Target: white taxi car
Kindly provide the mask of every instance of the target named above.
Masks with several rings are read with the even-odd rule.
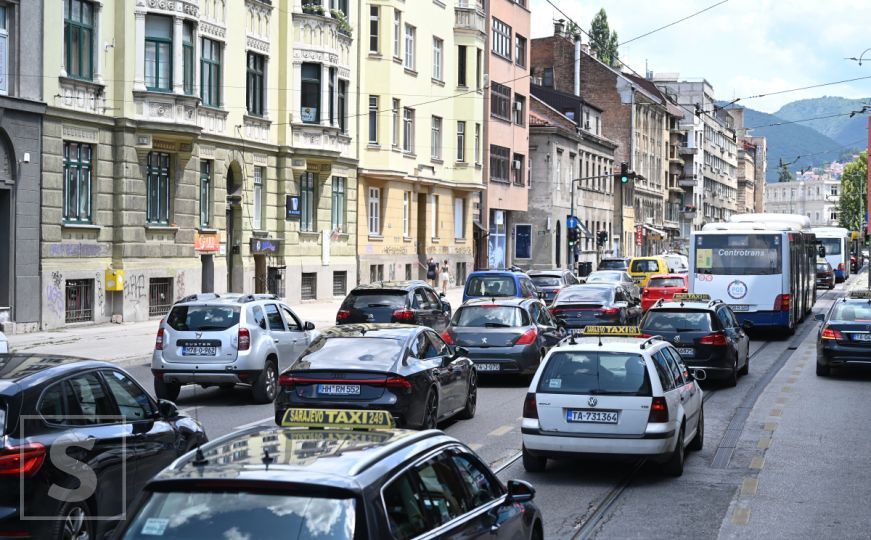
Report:
[[[543,472],[548,458],[563,458],[587,454],[600,455],[606,454],[648,456],[662,463],[666,472],[675,476],[682,475],[685,449],[699,450],[703,447],[704,427],[703,394],[696,379],[704,379],[704,371],[689,372],[677,351],[671,344],[656,337],[643,336],[636,327],[588,326],[581,337],[569,337],[550,350],[533,377],[523,406],[522,433],[522,458],[525,469],[530,472]]]

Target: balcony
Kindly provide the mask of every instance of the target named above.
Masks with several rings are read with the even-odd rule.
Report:
[[[351,138],[345,134],[341,133],[338,127],[297,122],[292,122],[293,146],[295,150],[302,151],[308,150],[326,152],[336,157],[340,155],[347,154],[350,150]]]
[[[677,181],[678,186],[684,188],[688,187],[691,188],[696,187],[697,183],[697,179],[694,177],[680,177]]]
[[[692,147],[685,145],[679,145],[678,148],[678,153],[682,155],[691,156],[695,156],[698,152],[698,147]]]
[[[198,128],[198,97],[169,92],[141,91],[133,90],[133,98],[137,120],[159,123],[187,125]]]
[[[685,206],[681,211],[681,217],[684,219],[691,220],[697,218],[697,208],[694,206]]]
[[[472,0],[460,1],[455,8],[455,30],[475,32],[486,36],[486,21],[482,2]]]

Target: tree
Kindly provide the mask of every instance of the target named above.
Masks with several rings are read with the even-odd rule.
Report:
[[[594,17],[591,23],[590,36],[590,45],[591,49],[603,63],[613,66],[617,64],[618,58],[618,44],[616,32],[611,32],[605,11],[603,7]]]
[[[864,211],[868,173],[867,151],[863,151],[856,159],[845,166],[841,181],[840,195],[838,205],[838,216],[839,225],[852,231],[861,231],[864,218]]]
[[[778,174],[778,182],[790,182],[794,180],[794,177],[792,173],[789,169],[787,164],[781,162],[779,167]]]

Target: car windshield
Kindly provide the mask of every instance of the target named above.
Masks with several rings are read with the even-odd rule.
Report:
[[[631,353],[572,351],[554,353],[547,362],[539,380],[538,393],[571,394],[622,395],[649,396],[651,392],[650,384],[644,360],[640,355]]]
[[[352,498],[317,498],[283,492],[266,493],[197,491],[193,492],[154,492],[126,529],[121,538],[151,540],[157,538],[168,540],[193,538],[232,539],[287,539],[350,540],[355,537],[356,521],[356,501]]]
[[[817,264],[817,272],[827,272],[831,271],[831,267],[827,264]]]
[[[452,325],[456,327],[516,327],[529,325],[529,318],[525,311],[519,307],[507,306],[497,306],[463,306],[456,312],[452,320]]]
[[[626,269],[627,265],[624,260],[614,259],[604,259],[599,264],[599,270],[622,270]]]
[[[346,303],[346,307],[357,309],[363,309],[379,307],[386,307],[396,309],[404,308],[406,304],[407,293],[402,290],[391,291],[379,290],[359,290],[351,293]]]
[[[533,283],[538,287],[557,287],[561,285],[561,280],[559,276],[553,276],[539,275],[537,276],[531,276]]]
[[[481,275],[471,277],[466,286],[466,296],[491,296],[495,297],[502,296],[512,297],[516,295],[516,290],[514,278],[510,276],[502,275]]]
[[[645,333],[666,332],[708,332],[712,331],[710,312],[704,311],[661,311],[651,310],[646,315],[641,324],[641,328]]]
[[[167,325],[178,331],[210,331],[225,330],[238,324],[240,316],[240,307],[229,305],[180,305],[173,308],[167,317]]]
[[[834,308],[830,317],[830,320],[853,322],[871,322],[871,304],[867,301],[859,302],[839,302]]]
[[[632,261],[631,266],[631,271],[634,272],[645,273],[654,272],[658,272],[659,268],[658,264],[656,260],[648,260],[636,260]]]
[[[354,360],[369,361],[375,364],[389,363],[395,361],[400,355],[402,351],[402,346],[399,340],[391,338],[367,337],[341,337],[335,336],[329,337],[321,336],[312,342],[300,358],[300,363],[304,362],[313,365],[322,359],[333,362],[338,355],[350,361]]]
[[[679,287],[684,287],[686,286],[682,278],[651,278],[648,283],[648,288],[656,288]]]
[[[613,296],[613,289],[600,287],[578,287],[561,291],[555,300],[555,304],[580,303],[598,303],[600,304],[609,302]]]
[[[587,283],[596,282],[618,282],[622,280],[622,272],[601,272],[597,271],[590,274],[587,278]]]

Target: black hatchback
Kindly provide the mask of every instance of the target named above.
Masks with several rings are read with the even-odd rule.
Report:
[[[155,400],[128,374],[111,363],[66,357],[13,354],[0,356],[0,536],[48,539],[63,538],[99,538],[123,516],[138,493],[148,480],[177,458],[195,446],[206,442],[206,436],[200,424],[191,418],[180,415],[172,402]]]
[[[430,285],[423,281],[405,281],[389,282],[385,281],[357,286],[345,299],[336,316],[336,325],[367,323],[397,323],[427,326],[439,332],[443,331],[448,325],[452,310],[451,306],[442,293],[437,293]]]

